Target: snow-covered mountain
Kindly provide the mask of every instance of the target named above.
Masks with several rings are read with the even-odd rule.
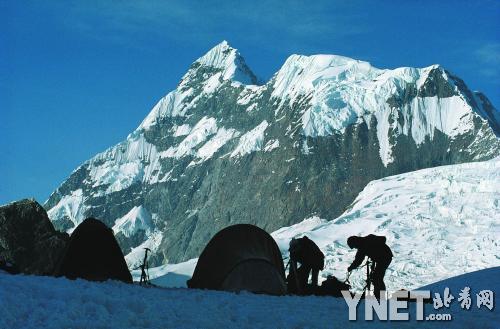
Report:
[[[133,248],[136,256],[144,245],[156,250],[153,263],[159,265],[167,261],[176,262],[196,257],[209,239],[223,227],[237,223],[253,223],[271,232],[281,227],[294,224],[308,217],[334,218],[343,213],[368,182],[382,177],[434,166],[488,159],[500,155],[499,115],[484,95],[470,91],[462,80],[438,65],[422,68],[378,69],[365,62],[334,55],[290,56],[279,71],[266,83],[260,84],[237,50],[223,42],[193,63],[176,88],[160,100],[137,128],[123,141],[82,164],[54,191],[45,205],[54,224],[61,230],[70,230],[88,216],[100,218],[113,227],[126,254]],[[135,256],[128,255],[129,265],[134,265]]]

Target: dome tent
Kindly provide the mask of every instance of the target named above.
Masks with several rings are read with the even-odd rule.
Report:
[[[244,290],[256,293],[263,293],[275,295],[281,295],[286,294],[285,273],[283,262],[279,248],[273,238],[265,231],[255,226],[248,224],[238,224],[226,228],[218,232],[209,242],[201,254],[192,277],[187,283],[189,288],[209,289],[231,291],[240,291]]]
[[[94,218],[87,218],[74,230],[59,262],[54,273],[57,276],[64,276],[71,279],[80,278],[93,281],[118,280],[131,283],[132,279],[122,252],[113,234],[113,231],[100,221]]]

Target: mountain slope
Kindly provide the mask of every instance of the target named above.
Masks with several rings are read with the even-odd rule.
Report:
[[[341,280],[345,278],[347,268],[354,259],[355,251],[348,248],[346,244],[348,236],[374,234],[385,235],[394,254],[394,258],[386,275],[387,288],[392,292],[401,289],[413,289],[460,274],[497,266],[500,258],[500,247],[496,239],[500,232],[498,227],[500,208],[500,158],[489,161],[437,167],[384,178],[369,183],[346,212],[331,222],[316,216],[308,218],[297,224],[279,229],[271,234],[277,242],[286,261],[291,238],[306,235],[315,241],[326,256],[325,269],[321,274],[320,281],[330,275],[334,275]],[[197,259],[192,259],[184,263],[163,265],[149,270],[154,283],[166,287],[186,287],[186,280],[190,278],[195,268]],[[364,268],[353,272],[350,279],[357,289],[362,289],[364,281]],[[132,271],[135,280],[139,281],[140,271]]]
[[[292,226],[283,228],[271,234],[277,241],[283,254],[287,255],[289,239],[297,236],[306,235],[315,241],[326,255],[324,277],[331,274],[343,279],[347,268],[354,259],[355,250],[350,250],[346,243],[348,236],[374,234],[387,236],[388,243],[395,255],[387,273],[387,287],[391,292],[400,289],[412,289],[457,275],[498,265],[500,257],[500,246],[498,242],[500,214],[500,158],[488,161],[439,167],[388,177],[369,183],[343,215],[331,221],[313,217]],[[361,286],[364,276],[364,269],[353,274],[351,281]]]
[[[159,265],[167,260],[175,262],[197,257],[208,240],[223,227],[242,222],[256,224],[270,232],[313,215],[333,219],[342,213],[369,181],[386,176],[439,165],[488,159],[500,154],[496,111],[483,95],[472,93],[459,78],[439,66],[382,70],[372,67],[369,63],[334,55],[290,56],[280,70],[266,83],[261,85],[237,50],[223,42],[193,63],[176,88],[159,101],[135,131],[124,141],[95,156],[76,169],[65,182],[54,191],[45,205],[54,224],[62,230],[71,229],[87,216],[99,217],[112,227],[135,207],[142,207],[151,217],[150,234],[127,232],[119,241],[125,253],[142,244],[155,248],[153,263]]]

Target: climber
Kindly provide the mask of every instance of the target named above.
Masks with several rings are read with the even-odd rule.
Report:
[[[386,287],[384,283],[384,276],[387,269],[392,260],[393,255],[391,250],[386,243],[386,237],[371,234],[365,237],[354,236],[348,237],[347,244],[351,249],[356,248],[357,252],[354,261],[348,268],[348,273],[359,267],[366,256],[373,262],[372,267],[372,272],[370,276],[370,279],[373,284],[375,297],[379,300],[380,298],[380,291],[385,291]]]
[[[312,272],[312,288],[315,289],[318,285],[318,281],[319,271],[324,269],[324,255],[316,244],[306,236],[298,239],[293,238],[290,242],[289,248],[290,256],[290,273],[288,277],[288,282],[289,292],[294,292],[300,294],[304,294],[307,287],[310,272]],[[300,263],[301,267],[297,268],[297,263]]]

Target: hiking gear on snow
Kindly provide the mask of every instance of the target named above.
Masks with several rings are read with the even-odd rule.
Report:
[[[342,297],[342,295],[341,291],[349,291],[351,288],[350,284],[346,283],[347,282],[342,282],[335,277],[336,276],[329,275],[326,280],[322,282],[321,286],[319,287],[319,291],[318,295],[338,297]]]
[[[147,260],[148,251],[152,252],[150,251],[152,250],[148,248],[144,248],[145,250],[145,255],[143,261],[143,262],[137,269],[141,268],[141,273],[140,284],[150,284],[148,269]]]

